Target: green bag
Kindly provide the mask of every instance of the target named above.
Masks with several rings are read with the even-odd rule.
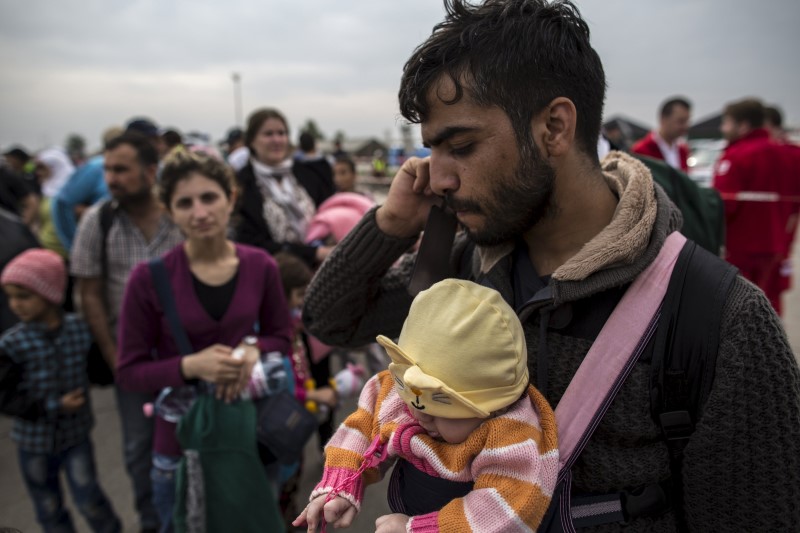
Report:
[[[209,533],[222,532],[285,532],[285,527],[278,508],[277,499],[271,488],[256,449],[256,409],[251,401],[238,401],[228,404],[208,394],[201,394],[190,409],[181,419],[177,428],[178,439],[184,451],[177,473],[174,519],[175,532],[182,533],[199,529]]]
[[[681,233],[715,255],[719,256],[725,239],[724,204],[718,192],[712,188],[701,187],[686,174],[668,165],[663,161],[637,154],[631,154],[648,167],[654,179],[663,189],[680,210],[683,216],[683,225]]]

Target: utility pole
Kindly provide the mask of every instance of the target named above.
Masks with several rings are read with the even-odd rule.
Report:
[[[232,78],[234,86],[234,103],[235,125],[239,127],[243,126],[242,113],[242,104],[241,81],[241,75],[237,72],[232,73]]]

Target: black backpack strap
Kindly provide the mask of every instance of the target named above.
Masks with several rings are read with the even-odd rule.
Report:
[[[101,240],[101,264],[103,281],[105,282],[108,272],[108,260],[107,245],[108,235],[116,214],[115,206],[112,200],[107,200],[100,206],[99,215],[99,221]]]
[[[661,427],[670,455],[671,483],[670,498],[679,529],[687,531],[683,506],[682,466],[684,449],[700,418],[713,383],[718,349],[723,306],[738,272],[736,268],[688,240],[677,259],[666,295],[655,339],[651,369],[651,410],[653,418]]]
[[[192,346],[181,323],[172,291],[169,285],[169,280],[167,271],[162,258],[158,257],[149,261],[148,264],[154,286],[163,310],[170,328],[170,331],[181,355],[187,355],[193,353]]]

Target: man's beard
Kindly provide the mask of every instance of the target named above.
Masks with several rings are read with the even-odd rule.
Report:
[[[133,193],[126,193],[120,196],[116,196],[114,197],[120,206],[136,206],[145,204],[151,200],[153,196],[152,190],[145,188]]]
[[[119,194],[114,194],[114,191],[111,191],[112,198],[117,201],[120,206],[136,206],[145,204],[151,200],[153,196],[153,191],[150,187],[143,183],[143,184],[137,191],[131,192],[122,192]]]
[[[488,196],[484,200],[472,199],[454,200],[449,193],[445,199],[447,205],[457,211],[464,210],[483,215],[485,223],[484,227],[474,231],[467,229],[467,233],[476,244],[484,246],[492,246],[517,238],[534,226],[554,210],[553,197],[555,178],[555,170],[542,156],[535,144],[531,141],[520,143],[520,162],[510,175],[484,178],[493,182]]]

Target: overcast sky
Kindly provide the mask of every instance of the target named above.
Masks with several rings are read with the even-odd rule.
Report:
[[[244,116],[257,107],[273,105],[288,115],[294,140],[299,126],[313,118],[328,137],[340,129],[349,137],[396,136],[400,119],[396,97],[402,66],[409,55],[444,14],[439,0],[0,0],[0,148],[20,143],[32,150],[63,142],[70,131],[83,135],[91,147],[97,147],[102,130],[138,114],[150,117],[160,125],[202,131],[219,140],[235,120],[233,71],[241,74]],[[788,123],[800,125],[800,67],[796,55],[800,47],[800,0],[577,0],[592,30],[592,41],[604,64],[609,85],[605,116],[624,114],[647,125],[655,125],[656,109],[666,95],[685,94],[694,102],[696,120],[719,111],[725,102],[754,94],[783,108]]]

